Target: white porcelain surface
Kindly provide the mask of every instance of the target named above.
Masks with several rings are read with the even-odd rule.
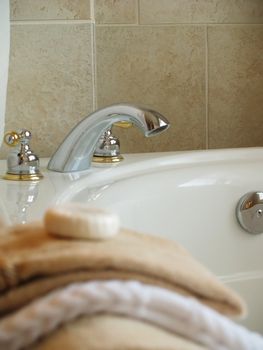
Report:
[[[127,155],[123,162],[110,166],[94,164],[91,170],[85,172],[64,174],[49,172],[43,167],[44,180],[37,183],[15,182],[0,180],[0,208],[2,217],[8,222],[22,222],[41,218],[45,209],[52,204],[68,201],[86,202],[93,207],[108,208],[120,215],[122,225],[140,231],[164,236],[177,241],[184,245],[195,257],[201,261],[224,281],[243,295],[249,306],[249,318],[243,322],[249,328],[263,333],[263,317],[261,296],[263,295],[263,261],[262,257],[263,235],[249,235],[238,224],[235,215],[235,209],[238,201],[246,192],[263,190],[263,148],[240,149]],[[4,164],[2,160],[0,170],[4,172]],[[47,163],[44,159],[42,166]]]

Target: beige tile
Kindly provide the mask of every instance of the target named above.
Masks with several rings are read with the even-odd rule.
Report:
[[[113,23],[120,24],[118,23],[127,24],[137,23],[137,8],[138,0],[95,0],[95,17],[96,23]]]
[[[143,137],[136,128],[118,130],[117,134],[121,136],[122,150],[128,152],[166,151],[188,149],[205,148],[205,42],[204,27],[198,26],[161,27],[148,26],[130,27],[126,26],[110,27],[97,27],[97,73],[98,103],[100,107],[108,104],[120,102],[131,102],[150,106],[164,114],[170,121],[172,125],[170,129],[161,135],[147,139]]]
[[[224,147],[263,146],[263,58],[263,26],[214,26],[210,27],[208,32],[209,36],[209,143],[211,148]]]
[[[140,0],[140,22],[145,24],[168,23],[263,23],[263,0],[179,0]]]
[[[50,156],[67,133],[78,121],[91,112],[93,106],[92,87],[91,29],[89,24],[54,24],[50,25],[12,25],[11,40],[11,56],[8,92],[6,122],[6,130],[16,130],[22,128],[27,128],[33,132],[32,146],[34,151],[41,156]],[[5,156],[8,151],[8,147],[2,145],[1,157]]]
[[[62,19],[90,19],[91,14],[90,9],[90,0],[10,0],[11,18],[13,20],[39,20]]]

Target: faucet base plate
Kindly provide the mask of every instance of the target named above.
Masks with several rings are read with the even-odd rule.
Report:
[[[118,155],[116,156],[93,156],[92,160],[93,162],[102,163],[117,163],[123,160],[124,159],[122,155]]]
[[[29,174],[18,174],[6,173],[2,178],[6,180],[17,181],[38,181],[43,178],[43,175],[41,173]]]

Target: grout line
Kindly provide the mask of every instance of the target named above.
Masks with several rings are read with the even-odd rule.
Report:
[[[95,23],[91,26],[92,28],[92,76],[93,94],[93,110],[96,110],[97,108],[97,61],[96,42],[96,27]]]
[[[140,25],[140,0],[137,0],[137,24]]]
[[[31,20],[17,21],[11,20],[10,23],[12,25],[37,25],[44,24],[46,25],[51,24],[49,25],[56,24],[89,24],[93,23],[93,20],[89,19],[90,20],[66,20],[62,19],[64,20]]]
[[[90,6],[91,12],[91,17],[93,18],[92,33],[92,76],[93,96],[93,110],[94,112],[97,108],[97,62],[96,43],[96,25],[95,10],[96,2],[95,0],[91,0]]]
[[[250,26],[263,26],[263,24],[259,23],[242,23],[238,24],[234,23],[233,24],[227,23],[214,23],[216,24],[210,23],[203,23],[199,22],[201,23],[147,23],[149,24],[143,23],[144,24],[138,23],[98,23],[97,26],[135,26],[139,25],[143,27],[149,27],[154,26],[159,27],[178,26],[227,26],[242,26],[246,25]]]
[[[139,25],[143,27],[147,27],[154,26],[158,27],[175,26],[199,26],[197,25],[204,26],[241,26],[245,25],[258,26],[263,26],[263,23],[239,23],[241,24],[233,23],[196,23],[166,23],[156,23],[140,24],[140,17],[139,0],[138,0],[137,11],[137,23],[107,23],[95,24],[98,26],[137,26]],[[34,20],[10,20],[11,25],[22,25],[53,24],[87,24],[94,23],[95,19],[94,19],[94,6],[91,6],[91,15],[93,18],[83,20],[79,19],[75,20],[71,19],[56,19]]]
[[[94,21],[95,21],[95,0],[91,0],[90,3],[90,10],[91,20]]]
[[[206,128],[206,149],[209,149],[209,78],[208,63],[209,65],[208,58],[208,26],[206,26],[205,31],[205,108]]]
[[[96,50],[95,39],[96,41],[95,34],[95,28],[96,24],[95,17],[95,0],[91,0],[90,3],[90,9],[91,17],[93,21],[93,23],[91,26],[91,38],[92,46],[91,44],[92,64],[92,111],[95,111],[97,108],[97,103],[96,98],[97,94],[96,79]]]
[[[108,26],[117,27],[135,27],[139,25],[139,23],[97,23],[96,26],[101,27],[110,27]]]
[[[107,27],[111,26],[113,27],[120,26],[120,27],[127,26],[136,26],[140,25],[142,27],[152,27],[150,26],[159,27],[164,27],[185,26],[227,26],[229,25],[234,26],[232,25],[239,26],[246,25],[259,26],[263,26],[263,24],[223,24],[189,23],[169,23],[165,24],[159,23],[145,24],[141,24],[139,23],[140,21],[138,17],[137,23],[99,23],[95,25],[103,27],[107,26]],[[12,25],[41,25],[46,24],[44,25],[61,24],[89,24],[94,23],[94,19],[84,20],[66,20],[62,19],[64,20],[29,20],[17,21],[11,20],[10,23]]]
[[[103,27],[108,26],[106,27],[111,26],[115,27],[118,26],[122,27],[125,26],[136,26],[140,25],[142,27],[164,27],[179,26],[183,26],[187,25],[192,26],[198,26],[198,25],[202,26],[206,26],[206,24],[179,24],[181,23],[177,24],[149,24],[131,23],[100,23],[96,25],[98,26],[102,26]]]
[[[263,26],[263,23],[251,23],[247,22],[241,23],[209,23],[209,22],[205,24],[208,26],[242,26],[246,25],[257,26]]]

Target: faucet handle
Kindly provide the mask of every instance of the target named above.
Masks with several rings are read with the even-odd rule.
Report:
[[[39,170],[39,160],[38,156],[34,154],[30,148],[29,143],[31,139],[31,131],[23,129],[18,132],[14,131],[8,132],[4,135],[4,141],[7,146],[12,147],[17,147],[8,155],[7,162],[7,172],[3,179],[12,180],[26,180],[35,181],[40,179],[43,177]]]
[[[122,155],[120,153],[120,143],[119,139],[112,134],[112,128],[109,128],[107,131],[102,134],[96,146],[96,148],[94,152],[92,161],[94,162],[101,163],[115,163],[119,162],[124,159]],[[133,122],[123,120],[123,121],[116,122],[112,125],[114,126],[122,128],[129,128],[133,126]]]
[[[19,133],[15,131],[7,132],[4,136],[4,141],[7,146],[14,147],[16,146],[20,143],[26,145],[27,143],[28,145],[31,138],[31,133],[29,130],[23,129],[19,132]]]
[[[13,147],[17,146],[17,145],[19,142],[19,136],[17,132],[13,131],[9,132],[4,135],[4,141],[7,146]]]
[[[115,137],[112,133],[111,129],[107,129],[101,136],[96,146],[96,148],[93,155],[93,162],[102,163],[115,163],[120,161],[124,159],[123,158],[120,153],[120,143],[117,137]]]

